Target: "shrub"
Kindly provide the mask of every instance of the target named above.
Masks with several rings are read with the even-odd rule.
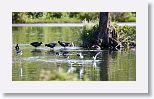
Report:
[[[98,24],[95,24],[89,23],[84,26],[83,27],[81,31],[81,33],[80,37],[82,41],[82,45],[83,47],[87,47],[88,48],[92,46],[95,40],[94,35],[96,34],[93,34],[97,31],[98,27]]]

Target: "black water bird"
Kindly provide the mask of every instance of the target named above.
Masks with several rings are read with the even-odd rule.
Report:
[[[69,43],[58,41],[58,43],[63,47],[67,47],[72,45]]]
[[[45,44],[45,46],[52,48],[54,48],[56,45],[56,43],[48,43],[50,44]]]
[[[20,50],[18,43],[15,47],[15,50],[18,51]]]
[[[16,54],[22,55],[22,51],[20,49],[18,44],[15,46]]]
[[[29,44],[33,46],[35,47],[35,48],[41,45],[43,43],[41,42],[33,42]]]

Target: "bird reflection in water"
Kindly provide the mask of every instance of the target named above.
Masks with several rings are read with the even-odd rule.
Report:
[[[79,74],[79,79],[82,80],[83,80],[85,73],[85,69],[83,65],[80,69]]]
[[[30,52],[34,55],[41,54],[42,53],[40,49],[35,49]]]
[[[55,51],[53,50],[49,50],[51,51],[47,51],[46,54],[49,55],[55,55]]]
[[[67,51],[59,51],[61,52],[56,52],[55,55],[58,56],[63,56],[65,58],[69,58],[69,52]]]
[[[93,62],[92,60],[93,68],[96,69],[97,67],[96,58],[99,57],[97,56],[102,54],[103,53],[99,52],[94,56],[93,57]]]

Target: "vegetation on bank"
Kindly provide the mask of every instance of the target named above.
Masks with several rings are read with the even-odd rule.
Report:
[[[113,27],[115,28],[117,35],[117,42],[123,44],[121,45],[125,48],[128,48],[131,43],[137,44],[136,43],[136,27],[134,26],[119,26],[115,23],[113,23],[112,26]],[[95,37],[94,39],[95,34],[98,30],[99,25],[98,24],[97,22],[95,25],[93,24],[88,23],[88,24],[84,26],[80,32],[81,32],[80,38],[82,41],[81,45],[87,48],[91,48],[92,46],[95,42]],[[110,29],[109,30],[110,32]]]
[[[99,19],[99,12],[13,12],[12,15],[12,23],[17,23],[15,24],[20,23],[80,23],[85,21],[83,20],[91,21],[95,21]],[[122,12],[124,13],[118,12],[111,12],[111,20],[115,22],[135,22],[136,20],[136,13],[134,12]]]
[[[125,26],[120,26],[112,23],[120,22],[135,22],[136,20],[136,13],[134,12],[13,12],[12,15],[12,22],[15,23],[77,23],[75,22],[79,23],[83,22],[86,24],[83,28],[81,32],[81,46],[83,46],[85,48],[91,48],[91,47],[95,49],[110,48],[116,48],[127,47],[131,44],[133,48],[134,47],[136,46],[135,38],[136,34],[136,29],[135,27]]]

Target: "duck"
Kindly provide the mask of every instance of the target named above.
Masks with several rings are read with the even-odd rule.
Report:
[[[85,57],[81,54],[83,53],[77,53],[77,56],[81,59],[83,59]]]
[[[48,43],[50,44],[45,44],[45,46],[52,48],[54,48],[56,45],[56,43]]]
[[[57,42],[63,47],[67,47],[71,45],[72,44],[68,43],[59,41]]]
[[[15,47],[15,50],[18,51],[20,50],[18,43]]]
[[[35,48],[41,45],[43,43],[41,42],[33,42],[29,44],[33,46],[35,47]]]
[[[19,47],[19,45],[18,43],[15,47],[16,53],[18,55],[22,55],[22,52]]]

